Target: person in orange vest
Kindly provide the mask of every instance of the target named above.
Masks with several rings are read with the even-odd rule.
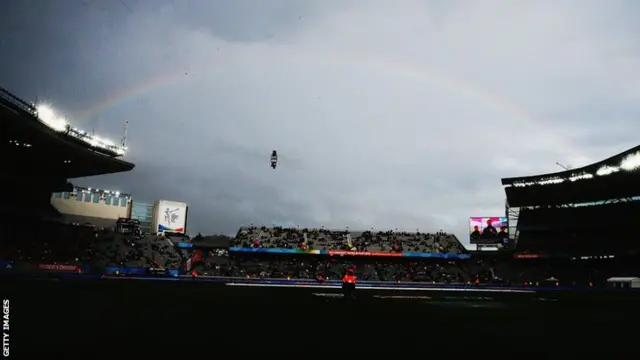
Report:
[[[353,269],[348,269],[342,280],[342,287],[345,300],[346,299],[353,299],[355,294],[356,282],[356,278]]]

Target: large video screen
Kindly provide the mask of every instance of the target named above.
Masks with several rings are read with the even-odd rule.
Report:
[[[508,230],[508,219],[505,217],[470,217],[469,222],[470,242],[473,244],[500,244],[507,245],[509,237]]]

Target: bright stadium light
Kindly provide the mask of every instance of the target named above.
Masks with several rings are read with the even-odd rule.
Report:
[[[640,168],[640,153],[636,153],[628,156],[624,158],[620,164],[619,168],[625,171],[631,171]]]
[[[65,131],[67,127],[67,123],[65,119],[61,117],[58,117],[50,107],[45,105],[41,105],[36,108],[36,114],[41,121],[48,126],[57,131]]]
[[[623,171],[632,171],[640,169],[640,152],[637,152],[624,157],[618,165],[602,165],[594,174],[584,171],[572,174],[569,178],[554,177],[535,182],[524,182],[514,183],[513,186],[520,187],[534,185],[558,184],[567,181],[572,182],[585,179],[590,179],[596,176],[604,176]]]
[[[596,175],[601,176],[608,175],[619,171],[619,168],[608,166],[602,166],[596,173]]]
[[[66,120],[63,117],[57,116],[51,107],[46,105],[38,105],[35,114],[40,121],[54,130],[60,132],[64,132],[66,135],[74,137],[86,143],[95,148],[100,148],[108,151],[118,156],[124,156],[126,152],[127,148],[123,146],[118,146],[112,141],[100,138],[80,129],[70,126]]]

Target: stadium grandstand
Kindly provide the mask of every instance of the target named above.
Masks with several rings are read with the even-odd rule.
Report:
[[[600,162],[579,168],[558,172],[533,176],[506,178],[502,179],[506,194],[509,222],[515,229],[516,251],[531,256],[616,256],[636,254],[640,247],[636,238],[637,228],[636,220],[640,215],[640,188],[636,185],[640,179],[640,145]]]
[[[181,268],[184,262],[174,242],[164,234],[151,234],[152,227],[186,232],[187,204],[159,200],[153,204],[133,203],[131,195],[117,191],[76,186],[68,181],[78,178],[131,171],[135,166],[123,159],[127,149],[124,144],[120,146],[74,127],[48,107],[32,105],[0,87],[0,119],[3,148],[9,171],[1,173],[0,180],[6,189],[0,197],[0,209],[3,213],[4,236],[0,248],[0,260],[14,268],[27,269],[35,268],[65,271],[119,272],[119,269],[132,269],[129,273],[146,274],[151,268],[164,272]],[[153,215],[161,211],[171,212],[168,221]]]
[[[553,174],[505,179],[510,226],[515,226],[515,251],[511,245],[493,253],[469,253],[454,234],[443,232],[365,231],[249,226],[241,227],[234,238],[218,235],[189,237],[186,231],[188,208],[186,203],[162,200],[149,204],[132,202],[132,195],[116,191],[74,186],[69,181],[76,178],[129,171],[135,167],[123,159],[127,149],[72,127],[48,108],[28,103],[0,88],[0,120],[3,144],[12,172],[4,172],[0,178],[6,190],[0,198],[6,237],[0,246],[0,260],[15,267],[35,268],[135,276],[160,275],[265,279],[339,279],[346,269],[353,268],[359,278],[368,281],[459,284],[500,283],[538,284],[552,278],[554,284],[602,285],[613,276],[621,277],[638,275],[629,257],[610,260],[610,255],[631,254],[639,248],[633,241],[634,219],[640,209],[633,183],[637,175],[638,147],[591,166]],[[553,261],[539,261],[552,255],[591,256],[606,257],[607,263]]]
[[[58,191],[72,191],[73,187],[68,181],[69,179],[129,171],[133,169],[134,165],[123,160],[126,149],[87,133],[71,126],[62,118],[57,117],[51,109],[26,102],[0,87],[0,121],[2,128],[0,135],[2,150],[5,155],[5,168],[12,171],[3,171],[0,177],[4,189],[13,189],[13,191],[3,191],[1,204],[3,211],[39,213],[52,215],[56,214],[50,203],[51,193]]]
[[[0,210],[3,214],[4,235],[2,245],[2,260],[17,261],[39,266],[71,266],[90,261],[92,256],[109,257],[115,262],[122,262],[128,255],[118,255],[119,243],[125,243],[125,239],[119,239],[108,246],[105,252],[91,251],[91,244],[87,239],[97,242],[113,236],[101,229],[96,229],[95,225],[87,226],[83,220],[70,225],[68,219],[52,204],[52,194],[65,194],[80,198],[93,195],[92,190],[74,187],[68,180],[84,177],[130,171],[135,165],[123,160],[126,150],[125,146],[118,146],[69,125],[64,119],[57,117],[51,109],[26,102],[4,89],[0,88],[0,115],[2,150],[5,157],[5,169],[0,176],[0,180],[5,190],[0,197]],[[122,197],[117,192],[113,196]]]
[[[282,251],[341,251],[345,251],[352,254],[371,254],[388,255],[410,254],[416,257],[444,257],[448,255],[458,255],[466,252],[464,248],[455,235],[442,232],[430,233],[391,231],[361,231],[289,228],[277,227],[268,228],[251,226],[241,228],[235,240],[235,246],[238,251],[249,248]]]

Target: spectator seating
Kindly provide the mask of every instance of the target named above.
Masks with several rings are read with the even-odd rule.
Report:
[[[69,224],[52,221],[45,221],[33,219],[22,219],[18,222],[3,218],[4,227],[2,240],[0,244],[0,260],[38,265],[38,264],[61,265],[86,265],[96,267],[108,266],[137,267],[147,267],[154,266],[175,269],[180,267],[184,260],[179,253],[166,238],[148,235],[120,234],[109,228],[97,228],[90,224]]]
[[[601,285],[610,277],[635,277],[640,275],[640,263],[636,257],[622,258],[605,257],[592,259],[564,258],[513,259],[506,254],[475,255],[468,259],[421,259],[402,257],[337,256],[301,254],[295,256],[266,253],[230,253],[225,250],[213,249],[204,252],[203,260],[192,267],[202,276],[221,276],[290,279],[340,279],[346,268],[355,267],[358,278],[364,281],[425,282],[434,283],[511,283],[515,284],[536,283],[552,278],[564,285]],[[24,219],[17,220],[1,219],[4,228],[0,249],[0,260],[34,264],[73,265],[89,265],[93,270],[105,266],[118,266],[135,268],[160,267],[171,269],[181,268],[190,257],[193,249],[178,249],[171,240],[163,236],[137,234],[119,234],[108,228],[100,229],[93,226]],[[446,234],[386,233],[285,229],[276,228],[242,228],[235,242],[242,246],[326,249],[345,249],[349,246],[362,251],[459,251],[457,239]]]
[[[98,234],[94,228],[86,226],[77,226],[55,222],[48,222],[32,219],[22,218],[17,222],[5,218],[2,222],[4,226],[2,240],[0,244],[0,259],[7,261],[36,264],[61,265],[77,265],[94,261],[95,253],[92,248],[92,242]]]
[[[598,259],[578,261],[567,259],[558,260],[544,259],[523,259],[480,257],[456,260],[442,259],[383,258],[373,257],[334,257],[319,255],[291,255],[209,252],[203,262],[195,266],[194,270],[203,276],[213,276],[286,279],[317,279],[319,275],[326,280],[337,280],[343,276],[346,268],[355,268],[356,274],[361,281],[404,282],[423,282],[439,284],[473,284],[477,281],[484,284],[506,285],[511,284],[523,286],[530,284],[540,284],[551,278],[558,279],[557,282],[565,286],[603,286],[607,278],[615,276],[640,276],[640,266],[636,258],[622,259]]]
[[[297,249],[343,250],[391,252],[451,253],[455,254],[464,253],[465,249],[454,235],[442,232],[433,233],[381,231],[363,231],[356,232],[343,230],[339,231],[322,229],[304,229],[275,227],[271,228],[250,226],[239,229],[233,246]]]
[[[180,268],[184,260],[178,249],[167,239],[163,236],[149,235],[126,235],[111,233],[109,237],[104,237],[99,245],[99,258],[96,264],[100,266],[117,266],[133,268],[159,267],[169,269],[176,269]]]
[[[640,201],[630,201],[628,202],[617,202],[600,205],[589,205],[570,207],[561,207],[526,209],[520,210],[518,222],[519,236],[516,249],[520,252],[525,252],[537,254],[592,255],[604,255],[636,253],[640,251],[640,246],[635,237],[637,226],[636,222],[640,214]]]

